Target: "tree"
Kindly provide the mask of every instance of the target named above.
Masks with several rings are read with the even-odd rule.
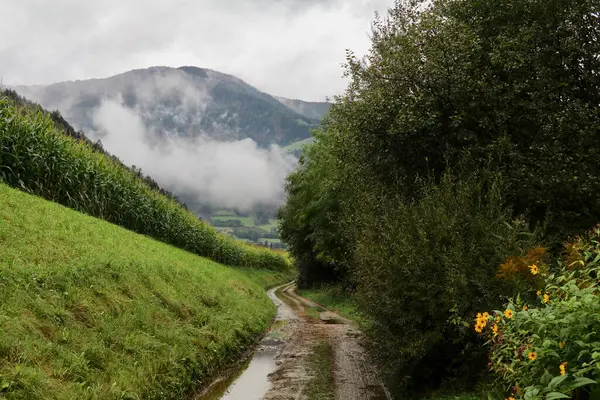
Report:
[[[279,234],[282,240],[290,246],[290,251],[297,261],[299,272],[299,286],[304,287],[317,283],[343,279],[348,276],[344,261],[345,251],[341,236],[340,223],[340,196],[344,189],[335,175],[335,159],[330,152],[330,137],[319,132],[314,132],[317,140],[314,144],[306,146],[305,151],[300,159],[298,169],[287,177],[286,189],[288,196],[286,204],[278,211],[278,218],[280,219]]]
[[[546,242],[562,241],[566,236],[587,230],[600,221],[600,3],[596,0],[398,0],[385,18],[375,18],[371,50],[362,60],[349,53],[345,71],[350,83],[344,95],[337,97],[314,144],[307,147],[297,170],[287,180],[288,201],[280,212],[282,237],[299,263],[303,285],[341,274],[357,286],[365,309],[374,320],[374,344],[398,394],[408,387],[418,391],[431,382],[439,383],[454,370],[471,377],[483,367],[456,354],[468,354],[477,341],[460,327],[471,311],[472,297],[484,303],[497,301],[504,292],[487,281],[494,281],[498,261],[528,244],[527,224],[517,224],[513,219],[523,214],[532,225],[547,223]],[[501,197],[489,197],[489,176],[501,176]],[[454,192],[447,176],[453,177],[461,191]]]
[[[594,0],[536,0],[532,1],[440,0],[420,11],[419,2],[398,2],[387,18],[375,20],[371,52],[363,61],[349,54],[347,72],[351,80],[347,91],[331,111],[332,131],[340,134],[343,140],[352,143],[344,154],[368,176],[393,186],[400,176],[404,181],[400,188],[405,195],[415,191],[415,177],[431,174],[439,177],[447,166],[456,163],[467,149],[478,166],[491,160],[498,170],[504,172],[510,198],[517,214],[528,211],[533,223],[551,216],[550,230],[561,237],[590,228],[600,217],[600,163],[596,162],[600,154],[600,16],[600,5]]]

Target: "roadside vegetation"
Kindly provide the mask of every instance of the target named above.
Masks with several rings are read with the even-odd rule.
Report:
[[[499,309],[486,311],[477,314],[474,326],[475,331],[485,337],[490,351],[490,368],[496,375],[504,390],[513,397],[555,399],[597,397],[600,391],[600,303],[600,225],[587,234],[567,243],[560,257],[548,260],[544,251],[529,252],[528,257],[510,258],[502,265],[499,272],[503,278],[519,281],[520,291]]]
[[[331,343],[325,340],[316,344],[308,360],[308,366],[311,377],[306,387],[307,400],[335,400],[333,368],[333,351]]]
[[[586,398],[599,382],[595,333],[600,329],[595,309],[598,294],[590,279],[595,277],[596,247],[580,250],[580,272],[561,270],[565,241],[572,248],[575,236],[588,237],[586,243],[597,241],[586,233],[600,222],[600,14],[600,3],[590,0],[518,0],[514,1],[440,0],[430,2],[399,0],[386,16],[374,20],[371,51],[362,59],[349,52],[345,71],[350,81],[345,94],[337,97],[312,144],[305,146],[298,168],[287,179],[288,201],[280,211],[280,234],[298,264],[300,286],[309,289],[326,283],[340,285],[352,295],[369,321],[368,334],[374,356],[395,398],[422,398],[434,393],[471,393],[484,382],[493,398],[521,399]],[[502,326],[506,331],[494,340],[475,331],[474,326],[486,310],[492,319],[497,309],[502,313],[513,304],[515,317]],[[561,339],[546,333],[578,314],[584,322],[561,328],[572,345],[564,353],[555,349]],[[548,303],[533,296],[536,287],[550,296]],[[526,300],[535,313],[523,312],[515,304]],[[505,270],[519,264],[519,275]],[[541,268],[533,280],[532,265]],[[527,358],[534,348],[538,359]],[[493,320],[485,319],[488,331]]]
[[[289,274],[270,270],[231,268],[42,199],[0,184],[0,380],[0,398],[12,399],[181,399],[195,388],[206,384],[269,327],[276,309],[263,289],[290,280]]]
[[[355,321],[364,329],[368,323],[365,314],[360,310],[358,301],[353,295],[353,294],[346,291],[339,285],[324,285],[316,289],[309,289],[301,290],[299,294],[323,306],[329,310],[335,312],[348,319]]]
[[[277,253],[236,241],[218,233],[157,187],[152,187],[139,171],[130,169],[88,141],[82,133],[76,133],[55,113],[49,114],[8,91],[0,94],[0,180],[27,193],[34,194],[76,210],[113,223],[218,262],[233,266],[263,269],[285,270],[290,268],[287,260]]]

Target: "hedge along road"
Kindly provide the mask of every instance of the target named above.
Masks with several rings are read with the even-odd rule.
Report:
[[[361,343],[363,336],[352,321],[348,320],[297,294],[294,282],[269,290],[268,295],[277,306],[277,314],[274,324],[251,356],[247,358],[242,364],[215,382],[194,400],[309,400],[308,388],[314,375],[310,367],[310,358],[319,343],[328,342],[332,349],[331,371],[336,400],[385,400],[391,398],[380,380]]]

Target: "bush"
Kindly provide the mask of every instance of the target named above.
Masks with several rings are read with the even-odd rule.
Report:
[[[373,323],[370,335],[374,343],[374,352],[387,376],[392,391],[401,398],[405,391],[414,393],[439,388],[444,379],[458,386],[477,380],[485,368],[486,356],[468,322],[475,311],[486,305],[502,304],[500,294],[511,293],[511,284],[496,279],[497,266],[510,255],[518,254],[535,242],[535,236],[527,232],[527,226],[521,221],[512,219],[510,210],[503,206],[500,179],[496,176],[483,180],[477,173],[460,180],[446,173],[439,184],[427,183],[418,200],[404,201],[385,199],[374,191],[380,207],[364,212],[365,219],[355,251],[355,271],[362,307],[368,311]]]
[[[88,143],[63,135],[55,127],[48,114],[26,107],[18,108],[9,98],[0,98],[0,179],[14,187],[110,222],[221,263],[233,266],[276,269],[287,269],[290,265],[282,256],[270,251],[249,246],[218,234],[213,228],[202,222],[173,200],[153,189],[135,173],[118,164],[105,155],[95,151]]]
[[[543,287],[531,287],[528,293],[519,294],[504,306],[504,311],[494,311],[493,316],[486,313],[477,315],[476,330],[489,339],[491,368],[496,374],[505,391],[509,392],[513,398],[538,399],[570,398],[578,388],[595,384],[600,382],[600,301],[599,293],[600,249],[600,226],[585,239],[579,238],[567,245],[563,256],[547,274],[536,265],[531,265],[526,274],[543,277]],[[533,302],[524,302],[523,297],[534,298]]]

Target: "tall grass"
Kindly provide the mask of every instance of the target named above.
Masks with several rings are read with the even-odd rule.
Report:
[[[0,184],[0,400],[93,400],[142,399],[155,400],[184,399],[197,388],[205,387],[211,379],[238,358],[270,324],[276,309],[263,290],[290,280],[288,273],[278,271],[227,267],[114,225]]]
[[[64,135],[57,129],[47,113],[27,107],[18,107],[8,96],[1,96],[0,101],[0,179],[12,186],[93,216],[227,265],[252,268],[287,269],[289,264],[285,257],[270,251],[249,246],[221,235],[173,200],[153,189],[134,173],[103,154],[94,151],[90,144]]]

